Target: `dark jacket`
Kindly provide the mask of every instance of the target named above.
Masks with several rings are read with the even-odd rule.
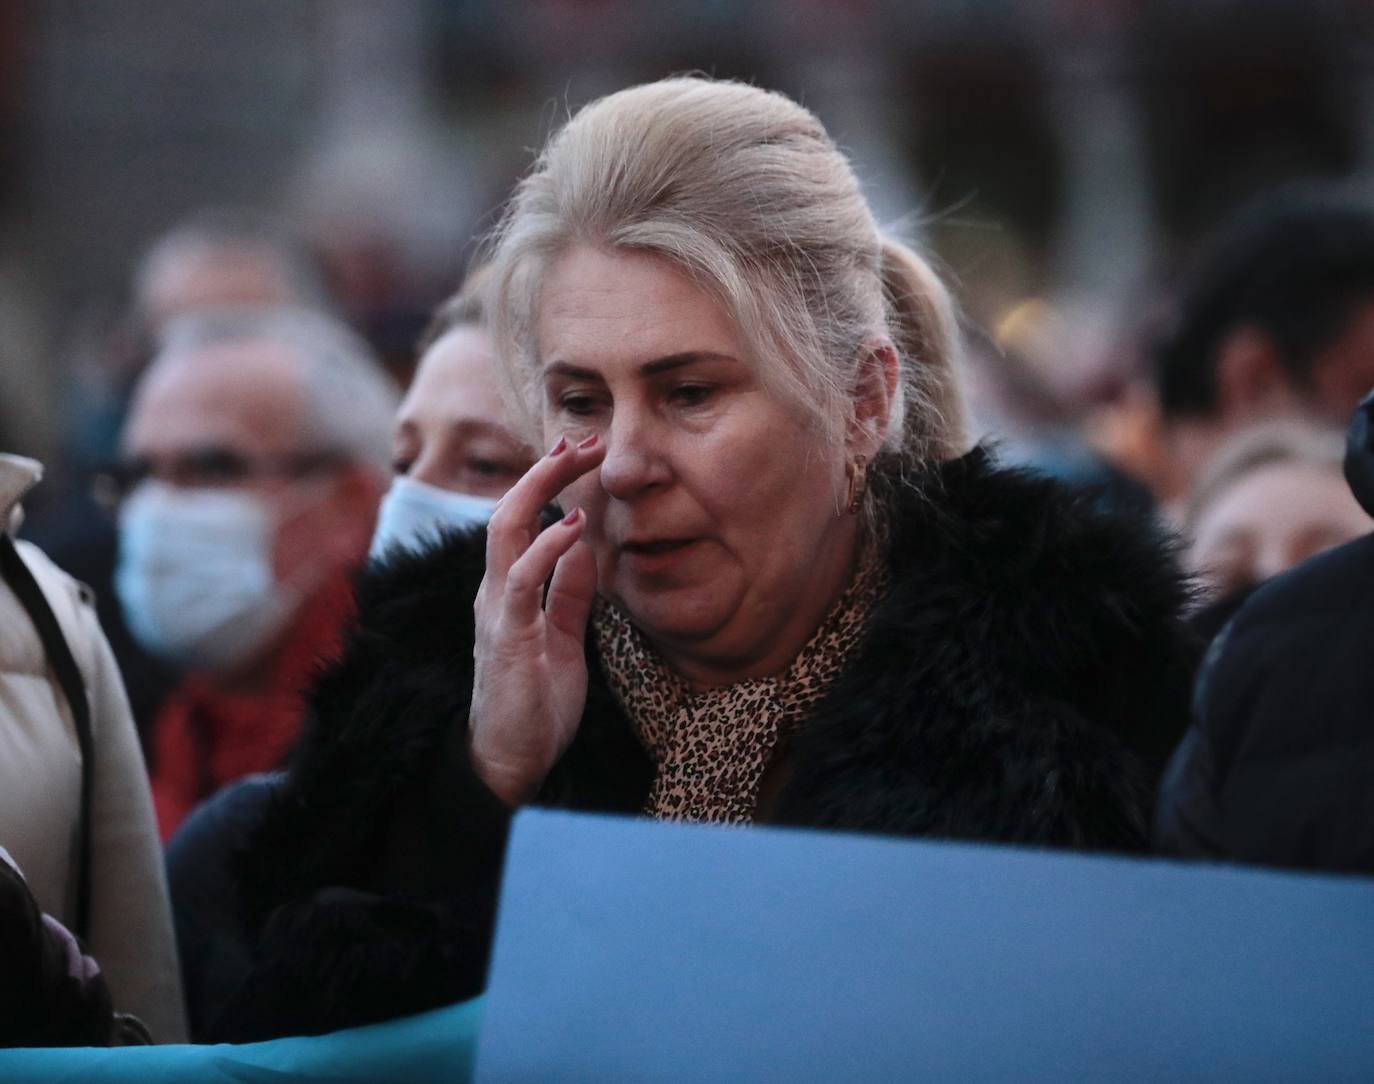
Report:
[[[135,1017],[114,1011],[106,982],[97,962],[83,952],[75,936],[54,918],[43,913],[19,870],[0,854],[0,991],[0,1048],[145,1045],[152,1042],[146,1027]]]
[[[1197,684],[1193,724],[1168,770],[1160,796],[1155,826],[1156,844],[1161,853],[1331,871],[1374,873],[1374,581],[1374,534],[1315,557],[1260,587],[1213,643]],[[1356,498],[1374,516],[1374,397],[1370,395],[1357,411],[1348,442],[1345,473]]]
[[[1260,587],[1213,644],[1196,690],[1195,720],[1165,778],[1157,813],[1156,842],[1161,853],[1302,868],[1374,874],[1374,538],[1367,536],[1316,557]]]
[[[994,468],[981,451],[932,471],[890,530],[891,590],[874,611],[860,652],[789,749],[787,777],[766,818],[777,823],[910,835],[1131,851],[1145,848],[1154,778],[1186,723],[1193,653],[1178,617],[1185,588],[1161,541],[1146,523],[1096,511],[1050,480]],[[424,556],[399,558],[360,581],[358,623],[341,662],[322,676],[311,697],[311,717],[290,773],[257,827],[239,867],[240,889],[259,962],[210,1033],[233,1040],[346,1026],[460,999],[481,990],[510,811],[477,781],[467,760],[465,722],[472,683],[472,602],[483,571],[483,538],[459,536]],[[580,732],[539,793],[538,802],[567,808],[635,813],[644,803],[654,770],[589,652],[590,686]]]

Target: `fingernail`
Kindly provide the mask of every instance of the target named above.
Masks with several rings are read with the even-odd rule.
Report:
[[[577,521],[581,513],[581,508],[575,508],[565,516],[561,522],[565,525],[571,525]]]
[[[580,450],[586,450],[592,448],[597,442],[599,438],[598,434],[594,433],[581,441],[576,447]]]
[[[567,448],[567,440],[566,436],[561,436],[555,445],[549,450],[548,457],[556,456],[562,453]]]

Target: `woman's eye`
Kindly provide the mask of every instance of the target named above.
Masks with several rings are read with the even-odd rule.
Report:
[[[509,464],[494,460],[475,458],[469,460],[468,466],[475,474],[488,478],[502,477],[516,473],[514,468]]]
[[[708,385],[687,384],[676,386],[670,394],[674,402],[681,406],[692,407],[704,405],[711,397],[715,389]]]
[[[597,401],[591,396],[579,394],[566,394],[559,399],[558,404],[563,412],[576,416],[587,416],[595,412],[597,408]]]

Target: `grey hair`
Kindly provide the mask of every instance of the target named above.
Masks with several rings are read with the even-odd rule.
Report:
[[[152,283],[164,269],[183,260],[199,258],[225,250],[251,254],[280,273],[289,296],[279,299],[282,304],[330,312],[333,306],[320,269],[304,245],[288,230],[265,215],[244,208],[228,207],[212,207],[201,209],[184,218],[154,240],[139,261],[133,277],[133,288],[136,299],[146,297]]]
[[[940,279],[915,251],[881,234],[850,164],[813,114],[783,95],[734,82],[682,76],[624,90],[587,105],[554,134],[516,190],[490,240],[490,326],[503,367],[532,436],[537,438],[540,395],[536,327],[542,276],[561,255],[577,244],[650,253],[670,262],[723,305],[733,318],[760,380],[805,415],[828,447],[841,450],[855,414],[856,390],[869,346],[893,344],[901,361],[901,379],[887,419],[885,444],[869,477],[898,485],[923,463],[965,451],[967,421],[957,373],[961,344],[953,302]],[[891,499],[892,485],[870,486],[871,504]]]
[[[366,342],[340,321],[309,309],[275,308],[216,308],[180,318],[170,323],[159,344],[155,365],[173,364],[208,347],[262,341],[284,346],[298,366],[306,407],[305,433],[325,449],[336,451],[384,478],[389,477],[393,423],[399,404],[399,390]]]

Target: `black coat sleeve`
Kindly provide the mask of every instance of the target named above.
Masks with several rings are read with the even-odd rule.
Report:
[[[208,1034],[224,1042],[335,1030],[428,1009],[478,994],[483,987],[512,810],[477,777],[469,759],[467,725],[474,671],[473,603],[484,569],[484,535],[456,534],[428,553],[392,557],[358,581],[358,615],[339,660],[321,672],[308,695],[305,728],[285,778],[238,864],[243,907],[254,938],[254,966]],[[593,668],[587,715],[573,744],[543,786],[538,800],[578,809],[636,808],[647,788],[647,762]]]
[[[200,1042],[225,1001],[242,982],[251,968],[251,943],[240,911],[234,875],[234,859],[259,823],[281,778],[278,774],[250,776],[225,787],[189,814],[167,846],[166,866],[191,1038]]]
[[[354,1026],[460,1000],[481,991],[511,810],[475,776],[467,756],[466,724],[473,678],[473,600],[482,575],[484,543],[480,534],[455,536],[427,554],[400,556],[364,574],[357,583],[358,613],[339,660],[321,671],[307,696],[304,729],[287,774],[237,863],[241,907],[254,944],[251,971],[208,1032],[217,1040],[241,1041]]]

